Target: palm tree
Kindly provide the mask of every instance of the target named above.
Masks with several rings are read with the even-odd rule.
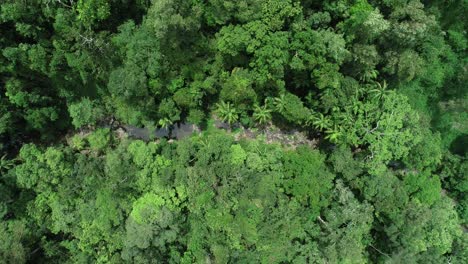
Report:
[[[357,100],[353,100],[350,106],[349,107],[349,108],[354,115],[358,115],[356,114],[361,113],[363,112],[363,106],[362,102]]]
[[[382,84],[378,82],[375,82],[376,87],[375,88],[370,90],[369,93],[373,94],[372,98],[379,100],[379,101],[385,97],[385,96],[391,91],[387,90],[387,84],[385,80],[384,79],[383,84]]]
[[[161,119],[160,119],[158,123],[162,128],[166,129],[170,127],[173,123],[172,120],[166,117],[165,117]]]
[[[371,70],[366,70],[362,75],[360,78],[361,81],[368,82],[377,78],[378,72],[377,70],[373,69]]]
[[[237,110],[232,106],[230,102],[227,102],[221,101],[221,103],[216,104],[217,108],[216,112],[222,120],[224,122],[226,122],[230,124],[230,125],[236,122],[237,122],[238,118],[239,118]]]
[[[337,143],[342,135],[341,131],[338,129],[336,125],[333,126],[335,127],[326,130],[326,134],[325,139],[327,139],[331,141],[333,143]]]
[[[15,160],[7,160],[6,158],[6,154],[0,158],[0,172],[7,171],[13,168]]]
[[[314,121],[315,121],[317,117],[317,113],[313,110],[311,110],[311,111],[305,122],[305,125],[308,126],[312,126]]]
[[[319,113],[318,116],[315,116],[313,121],[312,122],[315,127],[320,130],[328,129],[330,127],[331,123],[330,119],[322,114],[323,113]]]
[[[343,125],[352,126],[354,126],[355,121],[354,120],[353,115],[347,111],[346,112],[342,112],[337,115],[338,118],[340,122],[339,123]]]
[[[285,112],[286,100],[285,95],[284,93],[280,95],[280,96],[273,99],[273,103],[277,112],[281,114]]]
[[[267,105],[263,105],[261,108],[259,105],[255,105],[254,108],[253,118],[261,125],[263,125],[269,122],[271,119],[272,118],[271,111],[272,110],[268,109]]]

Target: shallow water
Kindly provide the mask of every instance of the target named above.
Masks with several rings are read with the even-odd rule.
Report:
[[[127,125],[122,126],[130,137],[140,139],[147,141],[153,138],[168,138],[181,139],[190,136],[194,133],[200,132],[199,127],[193,124],[189,123],[182,123],[176,125],[171,128],[173,129],[165,128],[159,128],[153,131],[147,128],[140,128],[135,126]],[[152,133],[153,137],[150,137]]]

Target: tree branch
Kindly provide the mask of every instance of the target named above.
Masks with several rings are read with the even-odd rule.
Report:
[[[389,255],[376,248],[371,244],[368,245],[371,247],[379,253],[389,258],[391,258]]]
[[[320,215],[316,218],[321,222],[321,223],[328,227],[328,223],[323,220]]]

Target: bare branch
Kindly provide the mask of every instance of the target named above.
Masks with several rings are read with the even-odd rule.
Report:
[[[320,215],[316,218],[321,222],[321,223],[328,227],[328,223],[323,220]]]
[[[70,2],[72,3],[68,4],[67,4],[63,2],[62,1],[62,0],[56,0],[56,2],[57,2],[64,6],[68,8],[72,8],[73,2],[72,0]]]
[[[391,258],[389,255],[376,248],[371,244],[368,245],[371,247],[379,253],[389,258]]]

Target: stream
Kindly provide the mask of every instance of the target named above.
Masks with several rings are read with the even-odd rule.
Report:
[[[158,128],[153,131],[147,128],[140,128],[135,126],[127,125],[120,126],[125,130],[129,137],[130,137],[147,141],[151,140],[153,138],[168,138],[181,139],[190,136],[194,133],[200,132],[199,127],[193,124],[187,123],[183,123],[172,126],[172,128]],[[153,132],[153,135],[150,133]]]
[[[283,131],[273,126],[267,127],[261,130],[254,130],[240,126],[238,123],[235,127],[239,127],[240,131],[235,133],[234,136],[236,140],[240,140],[242,138],[248,138],[253,139],[259,136],[263,136],[266,143],[279,143],[290,146],[294,148],[299,145],[307,145],[313,148],[317,145],[318,141],[317,139],[309,139],[304,133],[297,130]],[[141,128],[130,125],[121,125],[120,128],[122,128],[129,137],[146,141],[149,141],[156,138],[161,138],[182,139],[190,136],[196,133],[200,133],[201,129],[197,125],[189,123],[182,123],[174,125],[170,128],[159,128],[152,130],[148,128]],[[227,123],[219,120],[214,120],[214,127],[225,130],[230,130],[231,126]]]
[[[197,125],[190,123],[180,123],[167,128],[157,128],[152,131],[148,128],[142,128],[130,125],[123,125],[117,126],[123,129],[127,133],[129,137],[146,141],[152,140],[150,139],[154,138],[163,138],[182,139],[189,136],[193,135],[193,133],[200,133],[201,129]],[[219,120],[215,120],[214,125],[216,128],[221,129],[228,130],[231,126],[227,123]],[[237,123],[236,127],[241,127]]]

